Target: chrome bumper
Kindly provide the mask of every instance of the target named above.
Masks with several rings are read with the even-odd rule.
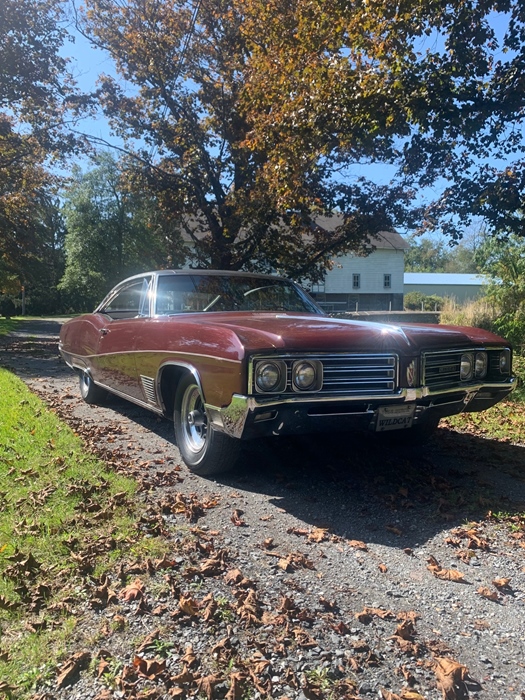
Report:
[[[208,419],[214,429],[236,438],[252,437],[256,435],[306,432],[317,427],[314,423],[337,418],[348,419],[348,423],[359,422],[373,428],[379,407],[398,404],[416,404],[414,424],[423,420],[427,412],[443,417],[466,411],[476,411],[488,408],[507,396],[515,388],[515,378],[511,377],[506,382],[473,384],[433,392],[427,387],[402,389],[397,395],[379,396],[338,396],[332,397],[311,395],[307,397],[303,395],[270,397],[234,395],[230,404],[224,408],[206,404]]]

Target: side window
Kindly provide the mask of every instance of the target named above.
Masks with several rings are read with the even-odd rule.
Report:
[[[114,319],[131,318],[141,315],[148,315],[149,311],[149,293],[151,282],[151,278],[147,277],[134,280],[118,291],[116,295],[111,298],[109,302],[102,311]]]
[[[170,315],[198,310],[194,306],[193,302],[195,295],[195,287],[191,275],[160,275],[158,279],[155,311],[155,315]]]

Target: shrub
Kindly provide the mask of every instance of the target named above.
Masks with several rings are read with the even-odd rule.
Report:
[[[495,332],[495,323],[497,319],[498,313],[495,307],[486,300],[486,298],[481,298],[459,305],[454,301],[450,299],[446,299],[441,311],[440,323],[447,325],[472,326],[481,328]]]
[[[0,315],[1,315],[7,318],[11,318],[16,313],[16,309],[14,301],[10,297],[6,296],[2,296],[0,299]]]
[[[436,295],[425,295],[421,292],[417,291],[413,291],[404,295],[404,308],[410,310],[419,310],[430,311],[441,310],[444,303],[445,299]]]

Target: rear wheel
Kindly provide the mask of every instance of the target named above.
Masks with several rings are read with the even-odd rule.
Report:
[[[85,371],[81,371],[79,377],[79,385],[80,393],[84,401],[89,404],[99,404],[104,402],[107,397],[107,391],[96,385],[90,375]]]
[[[210,476],[228,471],[234,467],[240,452],[240,441],[217,431],[208,422],[208,418],[199,387],[191,374],[180,380],[175,396],[174,419],[175,434],[178,448],[185,463],[193,473],[204,476]]]

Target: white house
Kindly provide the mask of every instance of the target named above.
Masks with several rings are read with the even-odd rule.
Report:
[[[336,258],[332,269],[327,271],[323,283],[312,286],[311,293],[318,303],[328,311],[336,311],[403,310],[404,278],[404,252],[410,246],[398,233],[385,231],[378,234],[369,240],[374,249],[368,256],[347,255]]]

